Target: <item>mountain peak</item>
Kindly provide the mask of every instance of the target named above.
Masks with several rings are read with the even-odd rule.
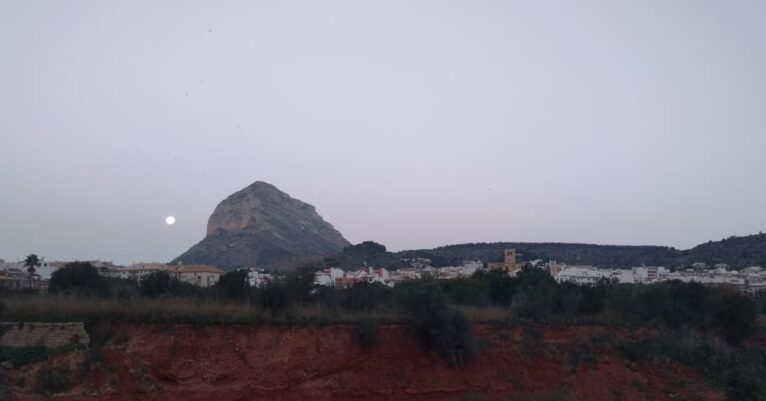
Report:
[[[282,192],[275,186],[267,182],[263,181],[255,181],[247,187],[242,190],[246,190],[267,191],[273,191]]]
[[[228,268],[263,266],[293,258],[334,253],[349,245],[345,238],[319,215],[313,206],[291,197],[273,185],[262,181],[257,181],[247,187],[229,196],[217,205],[208,222],[206,237],[199,243],[177,258],[174,262],[192,263],[206,263]]]

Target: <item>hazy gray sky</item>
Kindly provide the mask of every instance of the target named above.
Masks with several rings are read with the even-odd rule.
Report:
[[[395,250],[477,241],[562,241],[627,244],[661,244],[685,248],[707,240],[766,230],[766,3],[762,1],[345,1],[0,1],[0,258],[16,259],[34,251],[50,259],[103,259],[121,262],[171,260],[204,236],[207,219],[220,199],[260,179],[310,204],[353,243],[371,238]],[[163,224],[165,215],[177,216],[174,227]]]

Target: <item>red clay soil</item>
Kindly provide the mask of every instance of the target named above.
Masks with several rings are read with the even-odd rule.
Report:
[[[230,401],[263,400],[317,401],[328,400],[411,401],[459,400],[470,394],[479,394],[491,399],[507,399],[511,396],[544,396],[567,393],[569,400],[724,400],[724,394],[707,386],[698,374],[675,364],[645,361],[632,363],[622,358],[609,346],[600,347],[594,338],[627,335],[624,331],[591,327],[539,328],[477,326],[476,333],[483,345],[478,359],[461,368],[451,368],[437,355],[424,353],[410,329],[404,326],[384,326],[379,329],[377,346],[367,351],[352,343],[353,326],[253,327],[224,326],[219,327],[125,325],[112,328],[117,335],[103,348],[104,362],[82,374],[72,373],[74,387],[66,393],[53,396],[57,400],[105,400]],[[44,399],[33,392],[35,371],[40,366],[26,368],[15,375],[25,376],[21,387],[16,387],[18,400]],[[69,354],[52,363],[69,364],[73,372],[85,356]]]

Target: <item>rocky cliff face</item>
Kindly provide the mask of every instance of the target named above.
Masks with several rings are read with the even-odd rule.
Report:
[[[322,219],[313,206],[291,197],[270,184],[258,181],[228,197],[218,205],[209,219],[206,237],[172,262],[212,264],[227,269],[256,266],[263,267],[274,267],[290,259],[318,255],[330,254],[341,250],[350,244],[333,226]]]

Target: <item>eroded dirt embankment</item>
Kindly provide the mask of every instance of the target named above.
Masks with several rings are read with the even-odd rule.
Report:
[[[570,400],[723,400],[722,394],[706,385],[698,374],[675,364],[648,361],[628,362],[610,346],[600,346],[596,338],[626,336],[626,331],[590,327],[540,328],[477,326],[474,331],[481,340],[481,352],[476,360],[461,368],[450,368],[437,354],[424,352],[412,331],[407,326],[383,326],[379,329],[377,345],[366,351],[352,341],[353,326],[247,327],[121,325],[106,328],[111,336],[89,367],[78,373],[79,366],[86,356],[84,351],[54,358],[49,364],[69,365],[72,375],[72,388],[54,397],[59,400],[164,400],[181,401],[206,400],[304,400],[308,401],[335,400],[454,400],[471,393],[506,399],[511,395],[568,394]],[[25,384],[17,388],[17,399],[43,399],[33,393],[35,372],[39,365],[23,368],[13,379]]]

